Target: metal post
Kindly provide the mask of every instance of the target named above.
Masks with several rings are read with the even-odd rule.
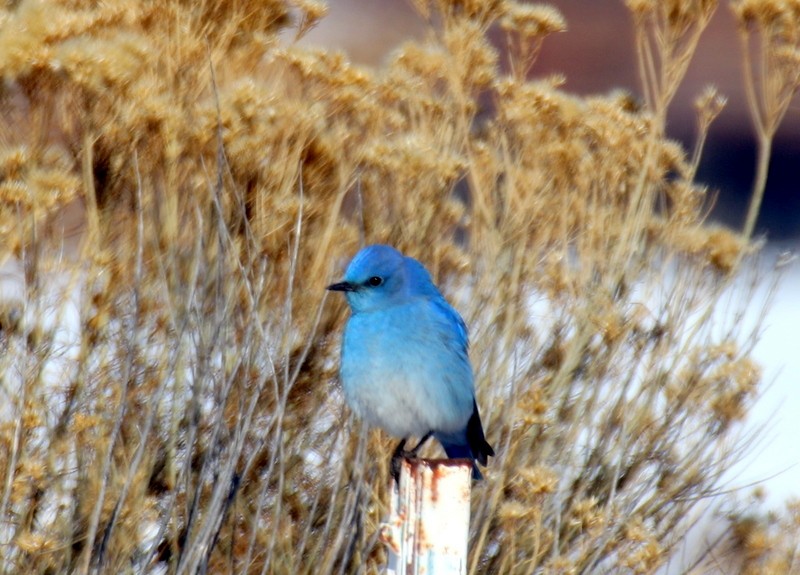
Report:
[[[380,539],[388,546],[389,558],[386,571],[387,575],[437,575],[466,574],[468,544],[472,463],[468,460],[434,460],[419,459],[402,461],[398,488],[392,490],[390,516],[388,522],[381,525]]]

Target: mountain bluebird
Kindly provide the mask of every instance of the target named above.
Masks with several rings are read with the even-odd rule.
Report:
[[[472,369],[469,361],[467,329],[461,317],[444,298],[421,263],[387,245],[371,245],[360,250],[349,264],[343,281],[331,285],[326,289],[344,292],[352,312],[343,335],[340,375],[347,403],[360,419],[402,439],[392,458],[392,472],[396,480],[400,456],[415,456],[417,451],[432,434],[441,444],[449,458],[468,458],[473,460],[473,478],[482,479],[474,460],[486,465],[488,456],[494,456],[494,451],[485,438],[475,398]],[[418,444],[411,452],[404,449],[408,436],[421,437]]]

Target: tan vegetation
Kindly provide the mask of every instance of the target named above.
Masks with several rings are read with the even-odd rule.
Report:
[[[754,251],[745,235],[704,224],[708,192],[693,181],[706,130],[723,103],[712,91],[698,99],[700,135],[694,155],[664,137],[666,111],[716,2],[708,1],[631,2],[646,105],[620,93],[581,99],[560,91],[560,78],[528,79],[542,40],[566,26],[556,10],[497,0],[414,1],[432,27],[426,41],[404,45],[380,70],[356,68],[342,55],[281,44],[277,32],[293,26],[299,35],[325,14],[318,2],[21,0],[0,10],[0,69],[4,73],[0,161],[1,259],[18,258],[24,268],[25,298],[3,303],[0,362],[0,573],[200,573],[374,573],[386,558],[375,535],[387,508],[389,438],[375,431],[364,441],[342,405],[336,375],[343,304],[325,300],[324,288],[362,241],[390,243],[423,261],[468,322],[483,421],[498,455],[473,493],[472,573],[649,573],[664,565],[690,525],[691,510],[718,490],[720,478],[748,446],[736,431],[759,391],[760,371],[749,355],[757,333],[743,332],[736,312],[722,325],[711,315]],[[794,515],[779,528],[737,520],[733,534],[747,556],[743,573],[795,571],[798,524]],[[69,266],[51,222],[65,206],[78,201],[86,211],[87,228],[80,255]],[[750,1],[735,8],[747,23],[767,23],[760,9],[796,14],[796,2]],[[69,274],[64,306],[48,304],[54,270]],[[72,304],[78,320],[73,342],[53,328]],[[507,43],[497,48],[486,35],[497,26]]]

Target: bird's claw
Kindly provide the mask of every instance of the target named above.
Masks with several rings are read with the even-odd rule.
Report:
[[[401,463],[403,456],[395,452],[392,456],[390,463],[390,472],[395,484],[399,486],[399,480],[401,468]]]
[[[393,452],[390,463],[390,473],[396,484],[399,485],[399,479],[402,461],[403,459],[410,460],[414,460],[418,459],[417,451],[420,446],[419,445],[415,448],[411,450],[405,450],[406,439],[402,439]]]

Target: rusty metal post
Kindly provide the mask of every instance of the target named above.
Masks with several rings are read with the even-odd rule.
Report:
[[[468,460],[402,460],[399,484],[392,492],[389,521],[381,526],[380,538],[388,546],[389,558],[386,571],[387,575],[437,575],[466,574],[469,526],[472,463]]]

